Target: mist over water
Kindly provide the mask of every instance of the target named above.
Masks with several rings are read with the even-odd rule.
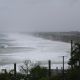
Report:
[[[16,62],[17,64],[21,63],[25,60],[40,61],[45,61],[52,60],[52,63],[55,64],[54,66],[57,67],[58,65],[56,66],[56,62],[62,62],[62,60],[61,56],[67,56],[67,58],[65,58],[65,62],[68,61],[70,53],[70,45],[71,44],[67,43],[56,41],[47,40],[42,38],[36,37],[28,34],[20,33],[3,33],[5,34],[0,34],[0,65],[7,65],[12,64]]]

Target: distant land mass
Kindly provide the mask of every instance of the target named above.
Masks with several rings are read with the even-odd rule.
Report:
[[[37,37],[40,37],[45,39],[58,41],[67,42],[69,43],[71,40],[76,41],[74,42],[80,41],[80,32],[76,31],[73,31],[69,32],[34,32],[31,34]]]

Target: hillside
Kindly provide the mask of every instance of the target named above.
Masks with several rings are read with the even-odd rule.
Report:
[[[34,36],[43,38],[51,40],[54,40],[66,42],[70,42],[72,40],[76,41],[80,41],[80,32],[36,32],[31,34],[35,35]]]

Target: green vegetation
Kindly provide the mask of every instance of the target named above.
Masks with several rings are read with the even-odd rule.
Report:
[[[72,49],[71,57],[69,61],[69,65],[72,67],[68,70],[67,75],[68,80],[80,80],[80,43],[78,42],[76,43],[74,43],[73,50]]]
[[[39,65],[34,67],[30,70],[31,80],[43,80],[41,79],[45,80],[45,79],[47,76],[47,72],[48,72],[46,68],[42,67],[40,67]]]

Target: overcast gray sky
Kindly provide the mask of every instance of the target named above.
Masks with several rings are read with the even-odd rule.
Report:
[[[78,31],[76,30],[80,31],[80,0],[0,0],[0,31],[70,31],[74,30],[72,31]]]

